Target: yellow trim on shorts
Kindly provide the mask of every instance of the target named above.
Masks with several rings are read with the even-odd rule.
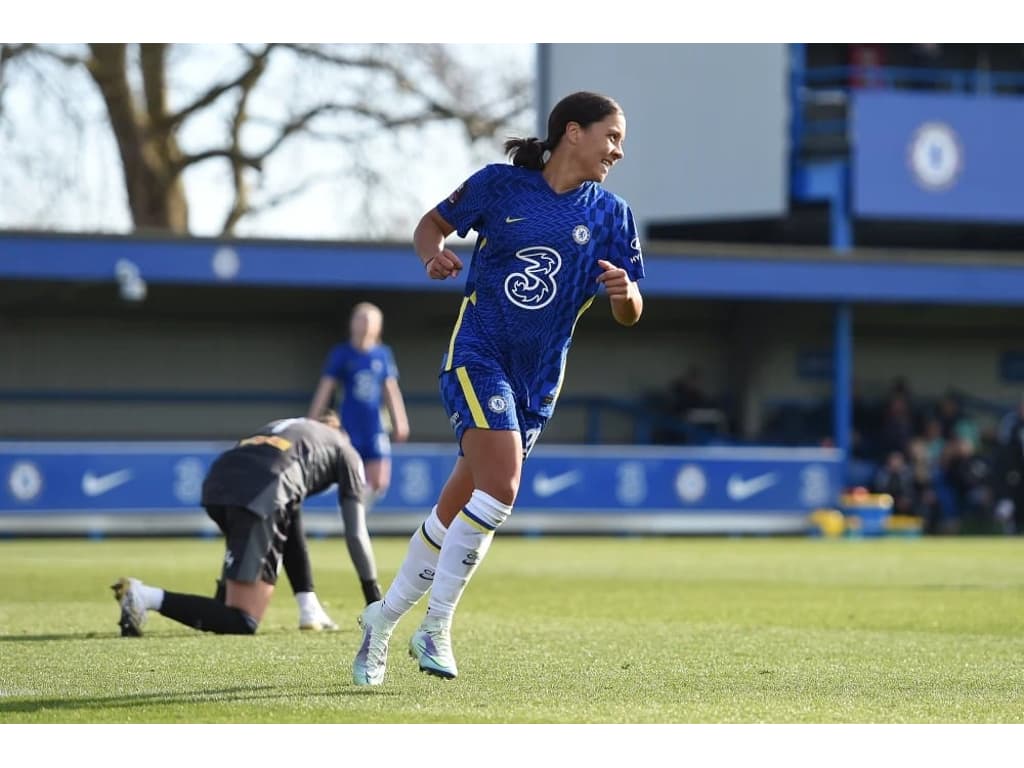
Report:
[[[454,348],[455,340],[461,327],[465,311],[469,302],[476,304],[477,296],[475,291],[468,297],[464,297],[458,315],[450,340],[447,355],[445,371],[451,370],[454,353]]]
[[[488,429],[489,425],[480,403],[474,391],[466,369],[463,365],[456,369],[456,374],[473,417],[475,426],[482,429]]]

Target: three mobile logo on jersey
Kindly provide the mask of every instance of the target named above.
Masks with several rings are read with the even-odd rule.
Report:
[[[561,270],[562,262],[560,254],[553,249],[542,246],[532,246],[515,252],[516,258],[525,263],[521,272],[513,272],[507,276],[504,285],[506,297],[514,304],[522,309],[533,310],[541,309],[549,304],[557,292],[557,285],[553,278]]]

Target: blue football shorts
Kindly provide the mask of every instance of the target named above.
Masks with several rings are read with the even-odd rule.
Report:
[[[442,401],[459,444],[459,455],[463,455],[461,443],[466,430],[473,428],[518,431],[522,439],[524,460],[548,422],[548,417],[524,409],[507,377],[500,369],[479,364],[471,366],[461,366],[442,373],[439,378]]]
[[[369,440],[352,441],[354,447],[364,461],[377,460],[390,458],[392,454],[389,435],[385,432],[378,432],[372,436]]]

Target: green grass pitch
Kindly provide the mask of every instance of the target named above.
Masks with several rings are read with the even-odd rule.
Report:
[[[379,689],[359,688],[351,683],[351,661],[360,637],[355,618],[361,608],[359,587],[340,538],[310,542],[317,591],[342,630],[334,633],[299,633],[296,605],[284,578],[256,637],[223,637],[196,632],[151,612],[143,639],[120,638],[110,584],[122,574],[173,590],[211,594],[223,549],[218,540],[9,540],[0,542],[4,575],[0,595],[0,723],[437,723],[1024,723],[1024,539],[521,538],[500,535],[460,603],[452,637],[461,675],[454,682],[427,677],[406,654],[407,641],[425,611],[425,599],[402,622],[393,637],[387,679]],[[379,538],[374,542],[384,585],[388,584],[406,548],[404,538]]]

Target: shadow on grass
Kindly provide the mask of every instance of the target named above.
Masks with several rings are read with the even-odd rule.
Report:
[[[43,641],[82,640],[108,639],[112,637],[110,633],[93,632],[85,632],[81,633],[55,634],[46,634],[32,635],[28,634],[8,635],[0,635],[0,642]]]
[[[49,710],[75,710],[133,708],[143,705],[168,706],[172,705],[241,702],[293,698],[300,696],[304,699],[327,697],[374,695],[397,696],[398,692],[352,686],[339,687],[317,693],[300,692],[293,690],[283,690],[267,685],[194,691],[143,693],[94,697],[5,700],[0,697],[0,713],[32,713]]]
[[[0,642],[82,640],[114,640],[126,642],[152,642],[160,640],[174,640],[191,637],[217,637],[216,633],[205,633],[178,625],[161,626],[157,631],[146,631],[143,637],[121,637],[117,623],[114,628],[108,631],[87,631],[75,633],[25,634],[0,634]],[[279,626],[260,627],[258,637],[273,637],[285,635],[320,638],[342,637],[346,635],[353,635],[356,631],[348,632],[342,630],[318,632],[301,632],[289,627]]]
[[[76,698],[56,698],[7,701],[0,699],[0,712],[35,712],[43,710],[67,710],[121,708],[133,708],[143,704],[166,705],[191,703],[239,701],[258,699],[284,697],[284,693],[271,694],[267,692],[272,686],[257,686],[253,687],[241,687],[189,692],[164,692]]]
[[[16,634],[0,635],[0,642],[84,640],[114,640],[124,642],[141,642],[144,638],[122,638],[116,630],[114,631],[92,631],[76,633],[52,634]],[[153,635],[152,638],[175,639],[197,635],[196,631],[182,631],[180,632],[163,632],[158,635]]]

